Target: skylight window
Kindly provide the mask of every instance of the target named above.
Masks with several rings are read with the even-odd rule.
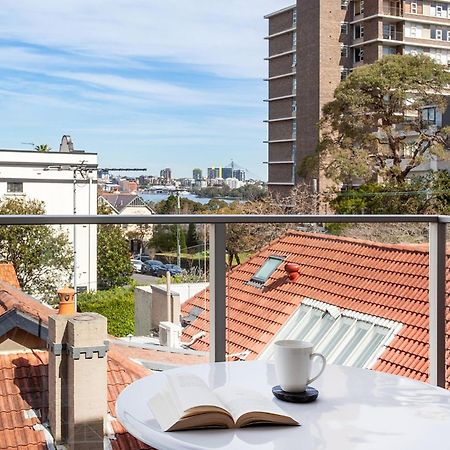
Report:
[[[182,320],[183,322],[186,326],[190,324],[202,314],[204,310],[203,308],[196,305],[194,305],[189,312],[188,315],[183,317]]]
[[[268,279],[275,271],[283,261],[284,261],[285,257],[275,256],[270,256],[256,274],[252,277],[251,281],[260,284],[264,284]]]
[[[305,299],[278,334],[275,339],[295,339],[313,342],[315,351],[323,353],[329,363],[365,368],[370,368],[377,360],[385,348],[392,340],[401,328],[403,324],[378,317],[360,313],[354,311],[341,309],[333,305],[310,299]],[[272,359],[274,351],[274,346],[270,344],[261,356],[264,359]]]

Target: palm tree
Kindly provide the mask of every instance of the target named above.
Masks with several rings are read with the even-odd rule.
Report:
[[[52,148],[47,144],[40,144],[35,146],[35,150],[39,152],[48,152],[52,150]]]

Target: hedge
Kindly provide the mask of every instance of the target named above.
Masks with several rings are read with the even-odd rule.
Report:
[[[117,337],[123,337],[134,333],[134,287],[120,287],[109,290],[78,294],[78,310],[81,312],[96,312],[105,316],[108,320],[108,333]]]

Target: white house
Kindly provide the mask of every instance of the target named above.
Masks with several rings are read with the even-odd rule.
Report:
[[[155,214],[155,213],[139,195],[135,194],[121,193],[117,192],[113,193],[109,193],[103,192],[98,198],[99,205],[104,205],[110,208],[111,214],[116,215],[136,215],[149,216]],[[149,224],[150,225],[141,226],[133,224],[122,225],[123,230],[127,233],[130,240],[130,252],[137,253],[143,250],[144,241],[148,241],[153,235],[153,225]]]
[[[23,197],[29,199],[35,199],[44,202],[46,214],[53,215],[97,215],[97,154],[74,149],[70,136],[63,136],[59,151],[40,152],[34,151],[0,149],[0,198],[11,197]],[[64,225],[74,249],[75,255],[75,267],[73,277],[73,284],[78,292],[86,290],[96,290],[97,284],[97,234],[96,225]]]

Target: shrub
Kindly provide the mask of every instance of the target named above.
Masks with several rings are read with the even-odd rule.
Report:
[[[108,320],[108,333],[117,337],[122,337],[130,334],[134,334],[134,287],[120,287],[109,290],[78,294],[78,308],[80,312],[94,312],[104,315]]]

